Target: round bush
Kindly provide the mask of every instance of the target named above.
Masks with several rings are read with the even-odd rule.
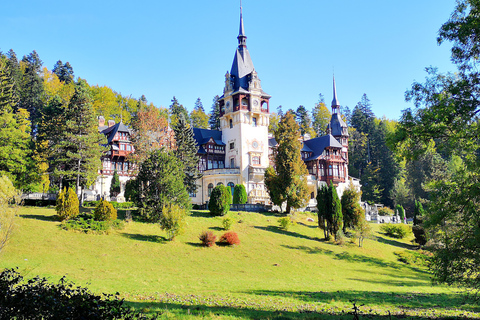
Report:
[[[222,243],[224,243],[230,245],[236,245],[240,244],[240,241],[238,237],[237,233],[233,232],[234,231],[229,231],[222,235],[219,241]]]
[[[99,203],[95,209],[94,214],[94,219],[98,221],[112,221],[117,219],[117,211],[113,206],[112,204],[107,201],[102,199]]]
[[[208,206],[211,214],[215,216],[222,216],[229,212],[231,201],[232,203],[232,197],[230,192],[228,188],[223,185],[219,185],[213,189],[211,195]]]

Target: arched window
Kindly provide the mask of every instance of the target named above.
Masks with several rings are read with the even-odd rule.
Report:
[[[315,198],[314,193],[313,191],[311,194],[311,199],[314,199]]]
[[[224,185],[222,184],[224,183],[221,182],[217,183],[217,186]]]
[[[234,190],[234,186],[235,186],[233,182],[230,182],[226,185],[230,188],[231,194],[233,197]]]
[[[231,118],[229,121],[230,128],[233,128],[233,121]]]
[[[214,186],[213,185],[211,182],[208,186],[208,197],[210,197]]]
[[[258,156],[253,156],[252,159],[252,164],[255,165],[260,165],[260,157]]]

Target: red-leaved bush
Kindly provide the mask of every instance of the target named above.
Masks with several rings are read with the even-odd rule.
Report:
[[[231,231],[224,233],[221,237],[219,241],[222,243],[224,243],[230,245],[236,245],[240,244],[240,241],[238,237],[237,233],[233,232],[234,231]]]
[[[213,233],[212,231],[204,231],[199,235],[199,239],[201,242],[203,246],[211,247],[211,246],[215,245],[216,237]]]

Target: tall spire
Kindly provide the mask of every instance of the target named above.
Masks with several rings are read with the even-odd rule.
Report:
[[[240,1],[240,21],[239,34],[237,38],[238,40],[239,47],[246,47],[246,39],[247,37],[245,36],[243,19],[242,8],[242,4],[241,0]]]
[[[337,113],[340,105],[337,99],[336,88],[335,80],[335,76],[333,74],[333,94],[332,107],[332,111],[333,113]]]

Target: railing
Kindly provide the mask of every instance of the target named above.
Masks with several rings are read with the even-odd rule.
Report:
[[[122,150],[112,150],[112,151],[111,155],[114,156],[126,156],[131,153],[132,153],[132,151]]]
[[[56,196],[58,196],[54,193],[25,193],[27,194],[22,194],[21,199],[24,200],[56,200]]]
[[[131,176],[135,173],[134,172],[133,170],[123,171],[118,171],[117,169],[117,174],[120,176]],[[111,170],[109,169],[107,170],[105,169],[99,171],[99,174],[108,175],[113,175],[115,170]]]
[[[225,174],[240,174],[240,169],[238,168],[218,168],[216,169],[210,169],[203,171],[203,176],[208,175]]]

